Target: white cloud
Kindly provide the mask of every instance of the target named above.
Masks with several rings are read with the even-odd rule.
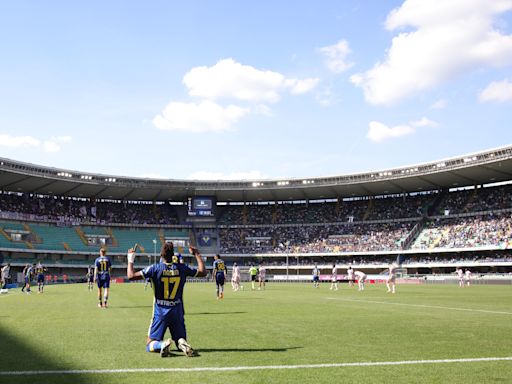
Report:
[[[442,99],[440,99],[433,103],[430,107],[432,109],[436,109],[438,110],[446,108],[446,107],[448,103],[446,100]]]
[[[282,92],[289,91],[293,94],[301,94],[311,91],[317,84],[320,79],[310,78],[303,79],[287,78],[282,73],[266,70],[260,70],[248,65],[241,64],[232,59],[224,59],[209,67],[204,66],[192,68],[183,78],[183,82],[188,89],[189,95],[206,99],[213,100],[224,98],[255,102],[278,102]]]
[[[251,108],[251,112],[257,114],[263,115],[268,117],[273,116],[273,112],[272,111],[267,105],[263,104],[258,104]]]
[[[414,127],[435,127],[439,125],[435,122],[431,120],[426,117],[424,117],[419,120],[410,122],[410,126],[411,125]]]
[[[24,147],[40,147],[41,141],[31,136],[12,136],[8,134],[0,134],[0,146],[4,146],[13,148]]]
[[[31,136],[12,136],[8,134],[0,134],[0,146],[8,147],[13,148],[23,148],[30,147],[43,149],[46,152],[52,153],[60,151],[61,147],[58,142],[64,143],[71,141],[71,137],[67,136],[55,137],[49,140],[41,140]]]
[[[325,63],[331,72],[336,73],[340,73],[345,71],[352,67],[353,63],[347,61],[347,57],[351,52],[348,42],[345,40],[339,40],[336,44],[320,48],[319,47],[319,51],[325,56]]]
[[[286,84],[290,89],[290,94],[297,95],[304,94],[310,91],[316,87],[320,80],[316,78],[309,78],[301,80],[295,79],[287,79]]]
[[[232,173],[214,172],[200,171],[189,175],[187,179],[192,180],[260,180],[266,178],[260,171],[254,170],[247,172],[230,172]]]
[[[43,143],[43,148],[45,152],[55,153],[56,152],[60,151],[61,148],[59,144],[54,141],[49,140],[45,140]]]
[[[512,101],[512,83],[508,80],[504,80],[500,82],[491,82],[480,94],[478,99],[482,102],[500,102],[500,103]]]
[[[43,150],[46,152],[52,153],[59,152],[61,149],[61,144],[65,143],[69,143],[73,139],[69,136],[56,136],[58,137],[53,137],[49,140],[47,140],[43,141],[42,146]]]
[[[416,128],[429,127],[435,127],[439,124],[425,117],[424,117],[419,120],[410,122],[408,124],[404,124],[390,127],[380,122],[375,121],[369,122],[369,129],[367,133],[366,137],[372,141],[378,143],[391,138],[397,138],[403,136],[412,134],[416,132]]]
[[[363,89],[367,101],[372,104],[390,105],[421,91],[427,90],[469,70],[481,67],[498,67],[512,64],[512,36],[503,34],[493,26],[496,16],[512,9],[512,0],[462,0],[442,1],[406,0],[400,7],[390,12],[386,21],[386,29],[391,30],[403,29],[392,40],[391,45],[383,62],[378,62],[368,71],[351,77],[352,82]],[[413,29],[406,32],[406,28]]]
[[[168,104],[162,112],[153,119],[153,124],[158,128],[164,130],[173,130],[191,132],[206,132],[210,131],[217,132],[230,130],[235,123],[249,112],[248,108],[243,108],[233,105],[223,107],[211,101],[206,100],[198,103],[192,103],[172,102]]]
[[[399,137],[410,134],[414,132],[413,128],[407,125],[400,125],[392,127],[389,127],[382,123],[374,121],[369,123],[369,130],[367,134],[367,138],[375,142],[380,142],[387,139]]]

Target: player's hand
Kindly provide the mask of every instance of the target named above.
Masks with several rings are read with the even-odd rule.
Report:
[[[196,253],[199,253],[198,249],[196,247],[190,246],[189,245],[189,250],[190,254],[194,255],[195,257]]]
[[[128,251],[127,255],[128,263],[132,263],[133,265],[135,258],[135,254],[136,256],[135,250],[132,248],[131,247]]]

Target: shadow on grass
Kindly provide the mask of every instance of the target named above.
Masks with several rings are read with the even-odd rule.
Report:
[[[47,375],[43,374],[31,375],[21,375],[20,372],[33,371],[44,371],[69,370],[74,368],[65,362],[52,359],[50,353],[42,353],[43,347],[40,352],[34,348],[32,343],[36,344],[38,340],[34,340],[29,343],[9,333],[0,326],[0,383],[17,384],[36,383],[40,384],[49,383],[54,383],[58,384],[63,383],[85,384],[92,383],[87,377],[76,374],[74,375]],[[12,373],[7,375],[6,373]]]
[[[200,353],[221,352],[286,352],[292,350],[301,349],[304,347],[298,346],[297,347],[277,348],[216,348],[209,349],[207,348],[203,349],[199,349],[196,351]]]
[[[238,311],[232,311],[230,312],[203,312],[191,313],[187,313],[187,316],[196,315],[226,315],[241,314],[245,314],[248,312]]]

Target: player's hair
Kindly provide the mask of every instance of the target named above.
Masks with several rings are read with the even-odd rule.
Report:
[[[102,247],[101,249],[100,247],[100,255],[104,256],[106,253],[106,249]]]
[[[173,243],[171,242],[166,242],[162,247],[160,256],[164,258],[166,261],[171,262],[174,255],[174,250]]]

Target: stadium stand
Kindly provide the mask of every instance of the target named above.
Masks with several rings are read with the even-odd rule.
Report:
[[[416,187],[425,183],[425,177],[407,177],[408,172],[437,172],[440,167],[425,166],[426,171],[421,167],[357,176],[362,180],[371,179],[365,188],[368,193],[336,195],[331,179],[325,181],[330,185],[317,194],[302,186],[310,181],[304,181],[285,192],[285,196],[300,192],[303,197],[310,193],[313,198],[271,198],[281,193],[281,186],[272,190],[272,195],[258,194],[259,183],[247,186],[259,197],[245,202],[244,197],[228,201],[221,201],[222,190],[215,192],[219,204],[208,217],[190,217],[185,199],[180,201],[151,199],[138,201],[114,197],[60,195],[14,191],[5,187],[0,194],[0,250],[2,262],[11,261],[16,268],[30,260],[40,259],[57,268],[83,267],[93,261],[100,246],[107,247],[117,269],[124,266],[126,250],[138,242],[141,254],[150,256],[156,254],[165,241],[174,241],[180,252],[185,253],[189,242],[199,244],[208,257],[220,251],[229,265],[236,261],[243,266],[264,261],[268,266],[283,267],[292,257],[294,266],[306,268],[317,262],[382,266],[402,255],[402,263],[408,267],[436,263],[447,267],[460,262],[476,263],[482,268],[491,268],[490,264],[502,263],[497,267],[512,272],[510,256],[512,229],[512,183],[497,185],[484,183],[494,181],[498,175],[508,175],[503,168],[503,161],[509,161],[512,171],[512,147],[502,153],[482,155],[482,161],[490,161],[499,156],[507,156],[499,162],[499,173],[488,175],[479,183],[462,188],[436,187],[446,179],[451,186],[451,180],[458,177],[457,170],[450,169],[430,188]],[[374,187],[372,177],[382,178],[393,177],[393,186],[410,179],[417,183],[406,192],[389,192],[390,184],[385,187]],[[471,167],[465,159],[455,161],[466,179]],[[357,188],[362,181],[349,180],[347,188]],[[80,188],[80,183],[70,188],[67,180],[59,181],[67,189]],[[488,172],[491,166],[486,165],[477,172]],[[13,176],[6,169],[0,177]],[[238,184],[228,193],[237,194]],[[223,184],[212,183],[213,188],[222,188]],[[165,196],[162,188],[154,196]],[[137,186],[121,192],[126,195]],[[346,179],[339,177],[336,182],[341,183]],[[473,156],[470,161],[478,161],[478,156]],[[11,180],[9,185],[16,186],[16,182]],[[128,180],[130,187],[136,181]],[[198,196],[209,195],[202,191]]]

